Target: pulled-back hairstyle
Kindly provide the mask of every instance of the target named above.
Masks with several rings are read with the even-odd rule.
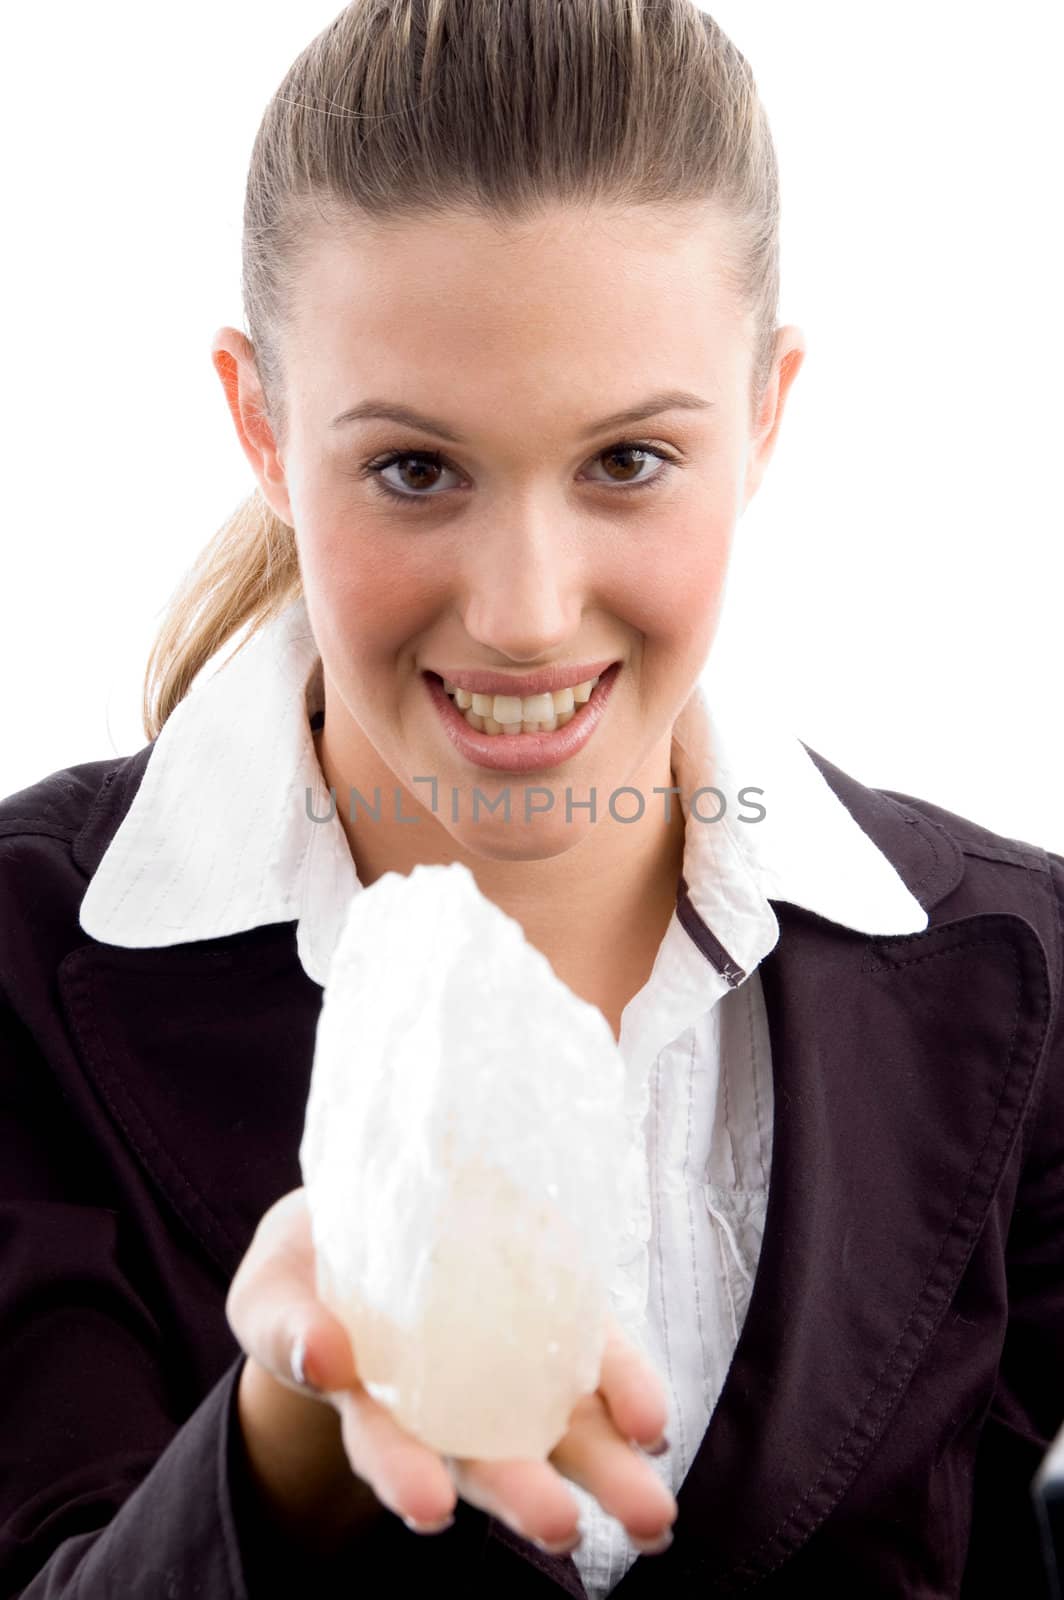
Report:
[[[730,256],[722,263],[755,327],[750,403],[755,416],[773,365],[779,285],[779,192],[775,150],[750,67],[716,23],[691,0],[353,0],[298,56],[269,103],[254,143],[246,189],[242,256],[244,309],[269,424],[280,449],[286,430],[280,343],[290,318],[303,253],[314,245],[311,221],[384,225],[471,211],[501,223],[523,220],[558,203],[657,207],[712,203],[729,221]],[[295,536],[256,488],[216,534],[172,596],[146,668],[142,712],[146,737],[153,741],[204,665],[246,624],[246,639],[302,591]]]

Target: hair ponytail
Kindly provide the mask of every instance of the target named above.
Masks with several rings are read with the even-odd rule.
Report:
[[[274,513],[257,488],[217,532],[168,602],[164,623],[154,643],[145,672],[142,715],[146,738],[154,741],[175,706],[184,698],[201,669],[244,624],[250,624],[248,637],[302,592],[294,532]]]

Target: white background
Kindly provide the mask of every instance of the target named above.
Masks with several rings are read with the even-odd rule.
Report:
[[[839,0],[728,0],[709,8],[751,62],[771,120],[781,165],[784,210],[782,320],[800,324],[810,345],[767,477],[741,524],[719,649],[734,651],[802,739],[860,780],[925,797],[1011,835],[1064,851],[1059,725],[1062,599],[1060,253],[1050,245],[1060,223],[1060,11],[1043,0],[1019,0],[1007,10],[958,0],[899,0],[888,8]],[[0,793],[8,794],[59,768],[141,748],[140,691],[148,652],[171,589],[253,483],[208,353],[217,326],[240,325],[239,232],[248,155],[265,103],[296,54],[339,8],[309,0],[190,0],[175,10],[109,0],[86,6],[64,3],[5,12],[2,117],[5,198],[3,416],[6,521],[0,627],[4,689]]]

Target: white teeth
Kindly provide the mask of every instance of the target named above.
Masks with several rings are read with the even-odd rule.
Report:
[[[522,697],[473,693],[457,687],[444,678],[444,690],[452,696],[457,707],[466,713],[467,721],[478,731],[514,733],[519,732],[551,731],[566,724],[579,706],[586,703],[599,680],[597,676],[585,682],[553,693]]]
[[[588,701],[601,676],[597,676],[582,683],[553,693],[523,697],[474,693],[458,687],[449,680],[443,679],[444,688],[471,727],[488,735],[549,732],[565,726],[580,707]]]
[[[495,718],[479,716],[470,709],[465,712],[465,719],[474,729],[491,735],[502,734],[512,735],[522,733],[551,732],[566,725],[576,712],[570,712],[539,721],[525,721],[507,724],[499,723]]]

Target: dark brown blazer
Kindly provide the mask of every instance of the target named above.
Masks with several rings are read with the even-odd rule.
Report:
[[[779,901],[780,939],[761,967],[776,1089],[773,1158],[764,1241],[746,1321],[721,1396],[683,1486],[672,1549],[636,1561],[613,1593],[704,1600],[740,1594],[1038,1600],[1048,1593],[1029,1482],[1064,1419],[1064,1024],[1061,1019],[1064,859],[907,796],[864,786],[810,750],[830,785],[931,915],[924,933],[868,937]],[[449,1532],[422,1539],[393,1517],[312,1574],[288,1554],[254,1501],[233,1408],[243,1357],[224,1316],[226,1290],[264,1210],[301,1181],[297,1157],[322,992],[298,963],[293,922],[170,948],[135,950],[97,944],[78,927],[79,900],[144,775],[150,744],[133,756],[71,766],[0,803],[0,1595],[37,1600],[143,1600],[432,1594],[539,1600],[585,1593],[572,1559],[548,1557],[463,1500]],[[708,961],[742,977],[681,893],[681,921]]]

